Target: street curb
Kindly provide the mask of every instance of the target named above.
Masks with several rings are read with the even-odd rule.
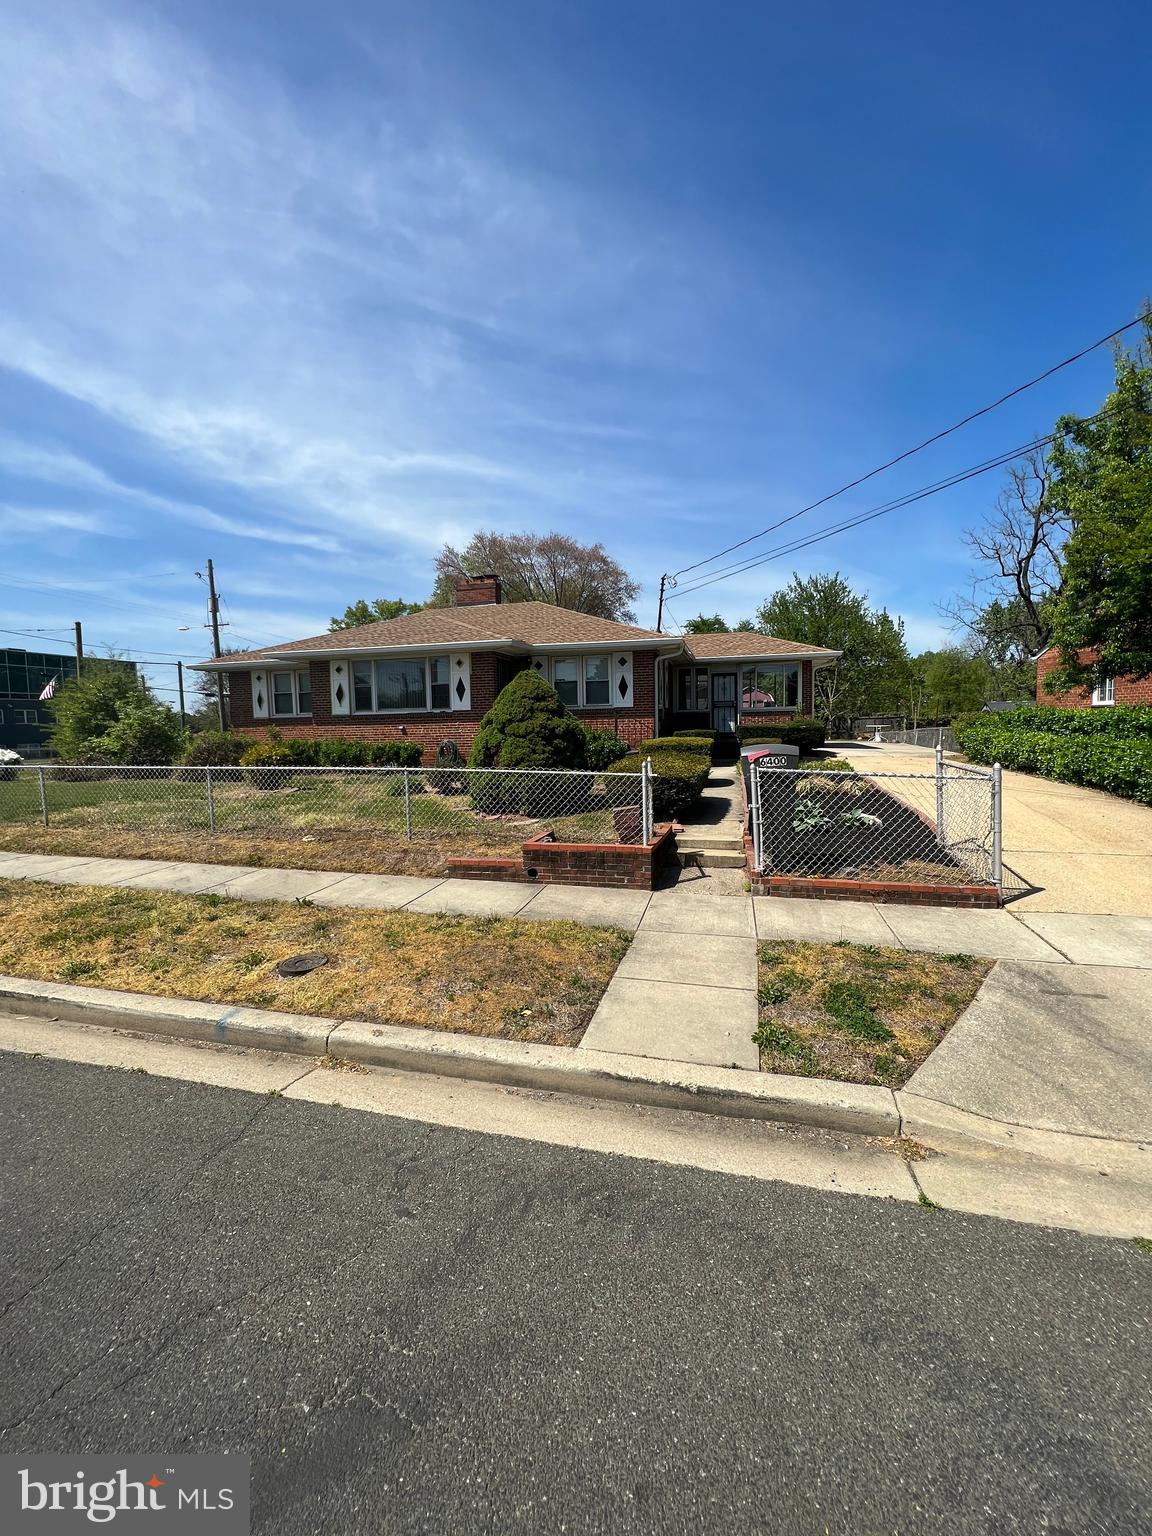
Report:
[[[884,1088],[684,1063],[662,1062],[619,1054],[474,1037],[451,1032],[305,1016],[219,1004],[0,976],[0,1012],[232,1046],[283,1052],[316,1058],[329,1052],[364,1065],[483,1081],[510,1087],[560,1093],[646,1106],[802,1125],[852,1134],[891,1137],[900,1134],[901,1120],[894,1093]]]

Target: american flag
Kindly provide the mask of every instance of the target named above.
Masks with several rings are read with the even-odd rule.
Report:
[[[53,676],[43,689],[39,696],[41,702],[49,700],[53,697],[57,687],[58,678],[58,674]]]

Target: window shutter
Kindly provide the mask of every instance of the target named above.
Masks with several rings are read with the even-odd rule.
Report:
[[[450,658],[450,700],[452,710],[468,710],[471,706],[470,673],[470,656],[466,653],[453,653]]]
[[[340,658],[330,662],[331,710],[333,716],[345,716],[351,714],[352,694],[351,663],[345,658]]]
[[[253,719],[267,719],[270,715],[270,675],[262,669],[251,672],[252,702]]]
[[[548,681],[549,671],[548,657],[536,655],[532,657],[530,664],[530,668],[534,673],[543,677]]]
[[[612,659],[612,674],[610,694],[612,708],[633,707],[633,662],[632,653],[615,653]]]

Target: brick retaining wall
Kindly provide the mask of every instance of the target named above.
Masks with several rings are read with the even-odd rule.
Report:
[[[458,878],[606,887],[621,889],[653,890],[659,872],[674,855],[675,843],[670,823],[657,827],[652,845],[624,844],[576,844],[556,841],[546,832],[523,843],[520,858],[453,857],[446,860],[449,877]]]

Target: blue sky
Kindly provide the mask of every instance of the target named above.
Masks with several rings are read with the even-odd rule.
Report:
[[[826,492],[1133,316],[1152,287],[1152,151],[1141,8],[1126,3],[852,7],[535,0],[293,3],[36,4],[2,0],[0,33],[0,628],[65,632],[80,617],[92,646],[203,656],[203,589],[192,574],[214,555],[234,641],[257,644],[314,633],[356,596],[426,596],[435,548],[481,527],[560,529],[604,544],[646,585],[638,616],[653,623],[657,581]],[[905,619],[914,648],[944,637],[936,605],[968,579],[961,531],[994,501],[996,475],[672,604],[681,621],[702,607],[739,619],[796,570],[837,569]],[[1065,410],[1091,410],[1109,385],[1105,352],[797,526],[816,528],[1029,439]]]

